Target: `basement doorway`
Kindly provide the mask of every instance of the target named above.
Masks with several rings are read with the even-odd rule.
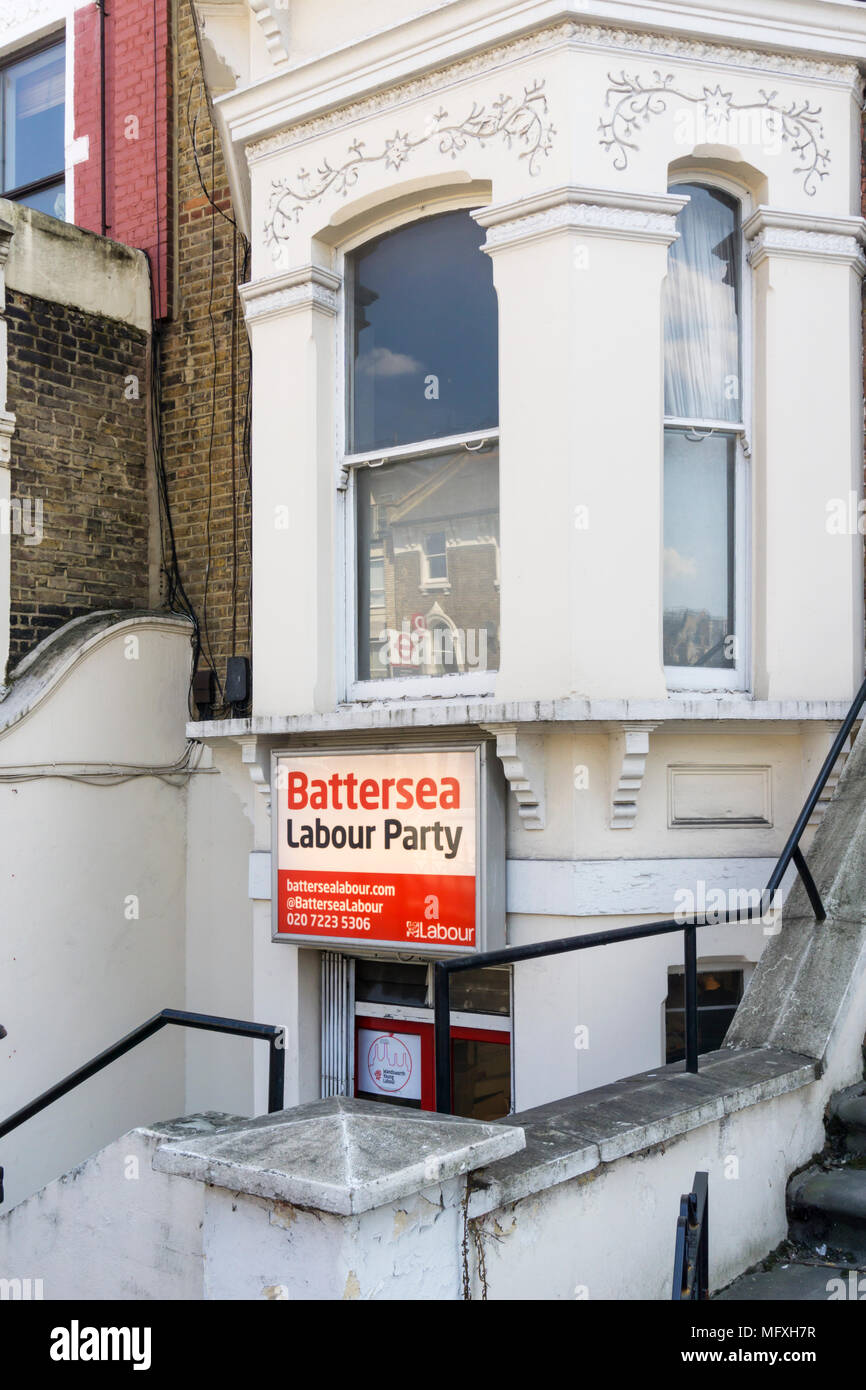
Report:
[[[349,958],[339,953],[323,952],[323,1095],[353,1094],[363,1099],[429,1111],[434,1109],[433,967],[429,961],[369,957]],[[451,979],[452,1113],[485,1121],[500,1119],[512,1111],[513,1084],[511,971],[510,967],[470,970]]]

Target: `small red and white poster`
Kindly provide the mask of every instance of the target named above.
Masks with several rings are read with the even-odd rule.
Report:
[[[458,750],[288,755],[276,758],[274,796],[276,821],[277,909],[276,939],[303,938],[344,943],[405,945],[419,951],[470,950],[476,946],[476,755],[473,749]]]
[[[361,1028],[358,1032],[357,1064],[358,1070],[358,1092],[363,1093],[392,1096],[402,1099],[420,1100],[422,1096],[421,1082],[422,1068],[422,1040],[418,1034],[387,1033]]]

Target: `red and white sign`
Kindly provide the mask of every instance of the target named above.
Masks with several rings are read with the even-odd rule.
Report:
[[[358,1031],[357,1059],[359,1092],[396,1097],[401,1099],[418,1100],[422,1099],[422,1039],[417,1033],[385,1033],[361,1027]]]
[[[370,752],[278,756],[275,769],[277,908],[276,938],[410,946],[415,950],[472,949],[476,946],[477,763],[474,749],[374,753]]]

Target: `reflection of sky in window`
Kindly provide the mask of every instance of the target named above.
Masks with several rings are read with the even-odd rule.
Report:
[[[490,259],[478,249],[484,234],[468,213],[460,211],[417,222],[385,236],[357,254],[355,264],[354,452],[490,428],[498,421],[497,374],[497,309]],[[438,377],[438,399],[432,398],[427,377]]]
[[[708,612],[712,617],[725,618],[728,612],[728,460],[729,440],[727,436],[711,436],[699,442],[687,440],[680,431],[666,431],[665,448],[664,542],[664,609],[668,611],[684,608]]]
[[[4,171],[4,188],[12,189],[64,171],[64,93],[65,71],[64,48],[61,44],[9,68],[3,73]]]

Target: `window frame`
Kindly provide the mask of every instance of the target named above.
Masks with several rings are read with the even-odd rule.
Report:
[[[363,680],[358,678],[359,645],[357,520],[357,470],[455,452],[460,446],[477,453],[484,444],[499,446],[500,427],[414,442],[385,449],[355,453],[348,452],[349,426],[353,388],[351,332],[354,295],[352,254],[373,240],[412,223],[450,212],[475,210],[486,204],[477,191],[430,201],[376,220],[335,250],[335,270],[342,280],[343,290],[335,319],[337,376],[335,401],[337,481],[342,517],[338,517],[337,535],[340,548],[337,571],[342,580],[337,597],[343,613],[337,624],[338,638],[337,669],[341,699],[349,703],[377,700],[493,696],[498,670],[431,675],[392,676]],[[440,584],[434,580],[431,598],[441,591]],[[500,572],[500,556],[496,553],[497,578]]]
[[[69,38],[65,24],[61,29],[0,55],[0,80],[7,70],[54,48],[63,48],[64,85],[64,139],[61,165],[59,171],[27,183],[15,186],[7,191],[1,187],[5,179],[5,115],[0,91],[0,171],[3,175],[0,185],[0,197],[12,202],[18,202],[31,195],[56,186],[61,187],[66,200],[69,192],[68,185],[69,181],[66,154],[70,106],[70,81]]]
[[[664,416],[662,422],[662,517],[661,540],[662,572],[662,620],[664,612],[664,498],[665,435],[668,429],[697,433],[718,433],[732,436],[735,441],[733,525],[734,635],[736,639],[736,660],[731,668],[663,666],[668,694],[723,693],[745,694],[750,691],[752,663],[751,653],[752,511],[752,471],[750,466],[753,407],[753,286],[743,227],[754,208],[751,196],[746,188],[732,179],[697,168],[690,170],[678,170],[670,176],[668,188],[674,193],[682,185],[697,185],[724,193],[737,202],[739,211],[739,262],[740,300],[739,310],[741,419],[737,423],[707,420],[696,421]]]
[[[718,973],[736,971],[742,972],[742,994],[736,1006],[717,1006],[720,1008],[733,1007],[736,1012],[746,995],[757,962],[740,957],[709,956],[705,958],[699,957],[696,963],[696,972],[698,976],[714,972]],[[661,1049],[662,1065],[679,1065],[666,1062],[667,1048],[667,1015],[666,1002],[670,989],[670,981],[673,976],[684,976],[686,967],[678,962],[667,965],[665,980],[665,994],[661,1001]],[[707,1005],[698,1010],[703,1012]],[[682,1012],[677,1009],[670,1012]]]
[[[358,1026],[389,1023],[388,1032],[421,1031],[418,1024],[432,1033],[434,1021],[434,963],[430,958],[401,955],[397,958],[378,956],[374,959],[424,965],[426,969],[426,999],[424,1005],[393,1004],[357,999],[357,982],[352,1017],[353,1037],[357,1037]],[[450,1015],[450,1043],[455,1039],[478,1038],[497,1042],[510,1048],[510,1114],[515,1113],[516,1068],[514,971],[511,965],[483,967],[505,973],[508,984],[508,1012],[495,1014],[453,1010]],[[662,1031],[664,1048],[665,1010],[662,1002]],[[364,1097],[371,1093],[358,1093],[356,1067],[355,1094]]]
[[[430,593],[434,592],[447,593],[451,591],[451,582],[448,567],[448,556],[447,531],[425,533],[420,551],[421,561],[421,592]],[[445,573],[439,577],[431,574],[431,560],[441,558]],[[429,547],[429,540],[442,535],[442,549],[433,551]]]

